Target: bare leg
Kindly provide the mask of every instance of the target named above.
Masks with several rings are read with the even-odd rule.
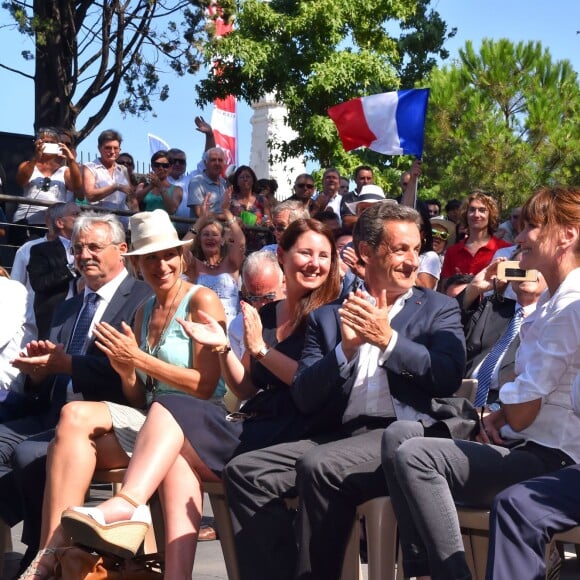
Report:
[[[184,436],[182,431],[169,411],[161,405],[153,403],[146,421],[139,434],[136,445],[123,485],[123,492],[140,504],[146,503],[160,485],[166,529],[166,578],[182,578],[191,575],[201,517],[203,497],[202,481],[221,481],[201,460]],[[107,522],[112,522],[130,518],[134,508],[121,497],[114,497],[99,506]]]
[[[125,467],[129,460],[112,432],[111,416],[105,403],[80,401],[67,404],[62,410],[54,441],[50,444],[47,460],[47,479],[44,493],[41,537],[40,542],[41,550],[66,545],[67,541],[61,530],[60,519],[62,511],[69,506],[82,504],[97,464],[102,468]],[[53,554],[47,553],[38,560],[41,567],[50,567],[53,562]]]

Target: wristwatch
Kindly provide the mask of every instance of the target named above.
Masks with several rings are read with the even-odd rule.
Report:
[[[210,350],[213,350],[211,351],[220,355],[226,355],[232,350],[230,345],[229,342],[224,345],[219,346],[215,346]]]
[[[189,232],[195,235],[197,235],[198,232],[193,226],[189,228]]]
[[[261,360],[269,353],[270,349],[267,345],[265,345],[261,347],[261,348],[253,357],[257,360]]]

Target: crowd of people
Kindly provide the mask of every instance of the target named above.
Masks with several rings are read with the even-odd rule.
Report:
[[[68,133],[44,129],[38,133],[33,157],[20,165],[17,177],[25,199],[12,220],[22,243],[33,234],[28,225],[47,224],[47,235],[20,245],[9,279],[0,276],[0,298],[10,315],[0,338],[0,519],[11,527],[24,520],[21,579],[50,578],[64,547],[73,543],[124,559],[135,556],[152,522],[147,503],[157,490],[164,510],[166,578],[190,579],[200,532],[204,482],[223,482],[229,502],[241,579],[338,579],[357,504],[388,494],[397,517],[405,577],[440,580],[470,579],[455,505],[491,508],[488,580],[543,579],[546,546],[555,532],[580,524],[576,487],[580,447],[580,189],[563,186],[539,188],[500,225],[498,202],[478,189],[449,202],[417,199],[420,160],[401,176],[400,195],[389,199],[375,182],[372,166],[358,166],[351,180],[332,167],[324,169],[319,192],[312,174],[297,175],[291,196],[279,201],[273,180],[261,180],[249,166],[241,166],[225,178],[225,155],[201,117],[195,123],[207,142],[200,167],[186,175],[186,154],[177,148],[153,154],[149,175],[135,175],[133,156],[121,151],[122,136],[112,129],[98,135],[99,158],[79,167]],[[97,507],[82,506],[96,469],[127,468],[121,491]],[[471,403],[454,397],[465,378],[478,383]],[[54,202],[48,209],[32,204],[35,199]],[[298,510],[288,508],[288,497],[297,497]]]

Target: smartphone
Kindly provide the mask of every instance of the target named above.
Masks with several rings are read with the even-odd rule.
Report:
[[[505,281],[537,281],[538,277],[538,271],[533,269],[531,270],[525,270],[520,268],[519,261],[503,261],[498,264],[497,275],[498,279]]]
[[[58,155],[61,153],[61,149],[59,145],[56,143],[46,143],[44,144],[43,145],[43,153],[51,155]]]

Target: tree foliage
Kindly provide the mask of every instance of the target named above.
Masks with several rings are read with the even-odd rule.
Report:
[[[11,67],[0,61],[0,66],[34,80],[35,91],[35,126],[61,126],[76,129],[80,142],[101,122],[116,101],[122,111],[130,114],[143,115],[152,112],[154,99],[165,100],[169,95],[169,86],[160,82],[164,71],[182,75],[196,72],[201,64],[200,43],[205,39],[204,10],[208,2],[204,0],[104,0],[100,3],[89,0],[35,0],[31,2],[12,0],[2,3],[2,7],[10,13],[18,30],[33,40],[34,52],[28,51],[22,53],[23,60],[35,60],[34,75],[23,72],[23,62]],[[75,127],[81,112],[88,118],[82,127]]]
[[[549,52],[536,42],[514,44],[507,39],[497,41],[483,40],[479,53],[469,41],[460,52],[458,62],[441,70],[433,70],[429,82],[431,89],[425,146],[426,184],[443,199],[460,198],[474,188],[479,187],[493,194],[503,208],[519,205],[539,186],[553,183],[580,184],[580,95],[577,75],[568,60],[553,62]]]
[[[201,81],[198,86],[198,102],[201,106],[229,93],[251,104],[268,93],[288,108],[288,124],[299,133],[297,139],[282,145],[279,151],[281,158],[304,154],[324,165],[333,165],[349,171],[362,160],[357,154],[346,154],[339,141],[334,125],[327,115],[327,108],[355,97],[397,89],[402,83],[409,88],[432,67],[435,55],[445,59],[448,55],[442,47],[444,40],[451,35],[437,13],[428,9],[430,0],[275,0],[266,3],[260,0],[245,0],[239,3],[234,31],[225,38],[213,40],[206,54],[208,63],[217,62],[219,73]],[[379,160],[373,154],[365,160]]]

